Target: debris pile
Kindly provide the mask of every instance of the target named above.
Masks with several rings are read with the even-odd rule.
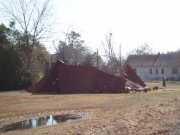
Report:
[[[41,80],[36,84],[30,88],[29,92],[48,93],[57,93],[61,94],[70,93],[126,93],[134,89],[134,90],[138,90],[143,89],[145,85],[143,81],[139,78],[134,70],[128,65],[125,66],[123,70],[123,74],[122,75],[118,77],[104,72],[97,69],[93,67],[83,66],[67,65],[61,62],[58,62],[54,63],[48,74]]]
[[[116,93],[123,92],[125,85],[125,81],[123,77],[118,77],[108,74],[93,67],[79,66],[70,65],[66,65],[60,62],[56,62],[52,67],[48,74],[41,80],[31,88],[31,91],[36,90],[33,92],[58,93],[108,93]]]
[[[145,91],[147,89],[146,86],[146,85],[136,73],[136,71],[128,64],[126,64],[123,68],[123,72],[122,74],[125,80],[126,80],[125,89],[129,90],[130,92],[131,90],[134,91],[132,90],[139,91]]]
[[[124,77],[129,80],[135,83],[141,85],[139,86],[145,87],[146,86],[144,82],[145,81],[142,81],[140,77],[137,75],[135,70],[128,64],[126,64],[123,69]]]

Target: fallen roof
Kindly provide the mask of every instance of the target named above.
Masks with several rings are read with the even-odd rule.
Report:
[[[132,89],[142,89],[145,85],[143,81],[139,78],[134,70],[128,65],[124,66],[124,71],[122,75],[118,77],[104,72],[97,69],[95,67],[83,66],[67,65],[59,61],[55,63],[54,64],[47,75],[41,80],[33,86],[30,89],[31,92],[46,93],[59,93],[63,94],[68,93],[123,93],[130,92],[126,90],[126,85]]]

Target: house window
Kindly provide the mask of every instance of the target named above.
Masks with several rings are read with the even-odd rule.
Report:
[[[164,74],[164,68],[161,69],[161,74]]]
[[[151,68],[150,70],[149,68],[149,73],[152,74],[153,73]]]
[[[159,72],[157,68],[156,70],[156,74],[160,73]]]
[[[172,74],[178,74],[178,69],[177,68],[173,68],[172,70]]]

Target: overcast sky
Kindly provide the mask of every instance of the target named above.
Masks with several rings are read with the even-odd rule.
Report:
[[[161,52],[172,51],[180,49],[180,0],[54,0],[55,4],[54,2],[56,12],[54,13],[56,20],[53,25],[54,29],[53,39],[61,39],[61,32],[67,32],[68,28],[72,28],[76,31],[81,33],[82,37],[86,42],[86,44],[95,50],[101,48],[102,48],[101,42],[104,40],[106,33],[111,32],[113,33],[113,38],[114,44],[118,51],[118,45],[122,43],[122,51],[123,55],[124,55],[131,50],[143,44],[143,43],[147,43],[157,52]],[[47,45],[50,48],[52,42],[50,39]]]
[[[101,48],[101,43],[104,39],[104,35],[108,32],[113,32],[113,37],[114,43],[117,49],[119,44],[122,44],[123,53],[124,55],[131,50],[143,44],[144,43],[148,43],[156,52],[160,52],[173,51],[180,48],[180,0],[56,0],[56,6],[57,10],[58,22],[57,28],[60,32],[65,31],[69,28],[67,27],[72,27],[82,34],[83,37],[86,41],[87,45],[95,49]]]

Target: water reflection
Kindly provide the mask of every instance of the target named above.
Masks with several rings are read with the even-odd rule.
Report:
[[[44,125],[47,126],[54,125],[61,122],[65,122],[69,120],[73,120],[80,119],[81,117],[80,115],[68,114],[64,114],[62,115],[51,115],[43,117],[35,118],[30,119],[14,123],[13,123],[9,125],[7,125],[1,128],[0,129],[1,132],[5,132],[13,130],[22,129],[36,128]]]

